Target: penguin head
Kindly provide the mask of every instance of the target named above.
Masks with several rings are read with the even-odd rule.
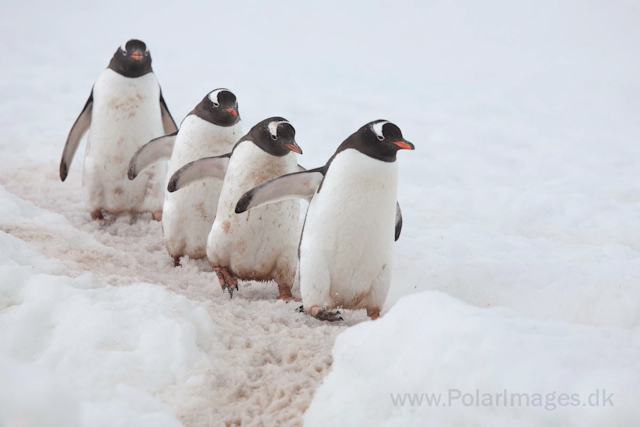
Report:
[[[391,162],[395,161],[397,152],[402,149],[414,150],[415,146],[410,142],[404,139],[401,131],[398,126],[386,120],[376,120],[363,126],[353,135],[348,139],[352,139],[350,146],[371,157],[384,161]]]
[[[139,77],[152,71],[151,64],[151,55],[144,42],[135,39],[131,39],[122,44],[116,51],[113,56],[109,65],[111,69],[126,77]]]
[[[203,99],[196,107],[192,113],[204,120],[216,125],[226,127],[232,126],[240,121],[237,98],[229,89],[220,88],[212,91],[206,95]]]
[[[291,152],[302,154],[302,150],[295,141],[295,129],[287,120],[281,117],[272,117],[262,121],[255,125],[247,135],[247,139],[251,139],[253,143],[269,154],[279,157],[285,156]]]

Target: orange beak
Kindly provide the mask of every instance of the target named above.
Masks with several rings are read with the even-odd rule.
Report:
[[[236,116],[238,115],[238,113],[235,109],[231,108],[229,108],[225,110],[228,111],[231,115]]]
[[[143,55],[142,53],[138,52],[133,52],[130,56],[135,59],[138,60],[142,59]]]
[[[396,141],[392,143],[402,149],[414,150],[415,148],[413,144],[409,142],[405,141]]]
[[[294,142],[293,144],[285,144],[290,150],[298,154],[302,154],[302,151],[300,147]]]

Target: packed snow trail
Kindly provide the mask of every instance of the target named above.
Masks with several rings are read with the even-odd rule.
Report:
[[[315,390],[331,365],[331,348],[336,337],[344,328],[367,319],[364,312],[347,312],[344,322],[334,325],[319,322],[295,311],[299,304],[276,301],[277,288],[274,283],[243,282],[232,300],[222,292],[215,275],[205,260],[184,260],[182,267],[175,268],[163,245],[161,223],[151,220],[150,215],[117,218],[114,224],[105,227],[91,220],[83,208],[80,193],[80,171],[76,170],[64,184],[59,181],[55,163],[44,164],[34,163],[0,173],[0,185],[4,186],[3,201],[12,200],[21,207],[21,215],[14,217],[3,215],[0,230],[32,245],[43,257],[57,262],[56,267],[48,269],[55,275],[74,277],[90,282],[96,305],[110,300],[118,311],[131,304],[156,308],[160,319],[165,308],[140,290],[114,301],[113,287],[135,287],[142,283],[158,284],[205,309],[211,320],[199,339],[208,342],[197,346],[201,355],[189,370],[178,375],[179,367],[172,366],[173,373],[146,371],[147,375],[170,376],[169,380],[152,386],[143,381],[130,380],[129,386],[143,389],[173,408],[177,419],[187,425],[235,425],[283,423],[299,424]],[[116,373],[90,371],[102,368],[100,363],[82,368],[74,377],[86,387],[115,386],[122,380]],[[92,324],[96,334],[126,334],[127,325]],[[47,360],[47,343],[52,338],[42,337],[43,354],[39,354],[40,362],[58,371],[62,362]],[[118,368],[124,378],[137,375],[137,368]],[[161,354],[146,354],[142,364],[149,363]],[[36,205],[30,208],[7,191]],[[158,329],[152,339],[162,339],[163,331]],[[77,320],[82,323],[89,321],[78,312]],[[103,358],[119,348],[104,350]],[[67,308],[71,310],[83,310],[81,304]],[[69,345],[68,349],[83,344],[77,342]],[[108,331],[118,327],[125,328],[120,331]]]

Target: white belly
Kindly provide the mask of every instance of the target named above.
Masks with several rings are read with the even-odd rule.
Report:
[[[305,307],[316,305],[332,308],[338,306],[349,308],[371,307],[381,309],[387,294],[391,279],[392,253],[394,240],[398,169],[396,162],[388,163],[370,158],[352,149],[341,152],[332,163],[319,192],[314,196],[308,211],[300,247],[300,286]]]
[[[218,205],[217,214],[208,238],[207,255],[212,265],[230,268],[240,279],[270,280],[279,278],[292,284],[297,262],[296,250],[299,237],[299,203],[296,199],[275,203],[240,214],[234,212],[238,201],[245,192],[270,179],[297,171],[297,161],[294,152],[282,157],[276,157],[266,153],[249,141],[243,141],[235,150],[228,167]]]
[[[206,256],[207,237],[209,233],[216,214],[220,193],[222,186],[222,181],[214,180],[205,180],[188,186],[174,193],[166,192],[163,210],[163,226],[165,245],[172,258],[187,255],[192,258],[202,258]],[[169,177],[181,167],[190,162],[201,158],[221,155],[230,152],[237,140],[243,135],[241,121],[232,127],[221,127],[208,122],[194,115],[189,115],[182,123],[176,139],[169,167]]]
[[[98,78],[93,89],[93,109],[84,164],[83,185],[86,205],[91,210],[102,209],[111,213],[152,211],[161,209],[166,178],[166,164],[157,165],[145,171],[133,181],[128,180],[127,173],[129,160],[138,149],[152,139],[164,135],[159,100],[160,95],[158,81],[153,73],[137,78],[127,78],[118,74],[110,69],[106,69]]]

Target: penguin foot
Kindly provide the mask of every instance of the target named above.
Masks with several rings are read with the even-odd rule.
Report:
[[[331,322],[341,321],[344,319],[340,315],[340,311],[333,312],[329,311],[324,307],[317,306],[313,306],[305,312],[315,318],[319,320]]]
[[[367,316],[371,318],[371,320],[375,320],[380,317],[380,310],[378,309],[371,309],[367,308]]]
[[[213,269],[218,277],[218,278],[223,291],[228,290],[231,299],[233,295],[233,287],[236,291],[239,290],[237,280],[227,268],[217,267]]]
[[[283,300],[288,303],[289,302],[293,301],[297,302],[301,302],[303,300],[300,298],[298,298],[291,295],[280,295],[276,298],[279,300]]]
[[[102,226],[112,225],[114,221],[112,220],[105,219],[104,217],[101,209],[99,209],[92,212],[91,213],[91,219],[94,221],[99,221]]]
[[[160,211],[156,211],[152,212],[152,217],[154,220],[159,222],[162,221],[163,214],[162,210],[158,210]]]
[[[304,309],[304,305],[302,305],[295,309],[295,312],[300,313],[307,314],[307,313]],[[338,310],[337,309],[334,313],[337,315],[341,314],[342,313]]]
[[[174,267],[179,267],[181,266],[180,261],[181,257],[179,256],[175,256],[174,258],[173,256],[173,261]]]
[[[91,219],[94,220],[99,220],[104,219],[102,212],[100,209],[91,212]]]
[[[282,284],[278,283],[279,293],[279,297],[278,295],[277,299],[286,301],[287,302],[293,301],[300,302],[302,301],[301,298],[297,298],[292,295],[291,291],[291,287],[285,284]]]

